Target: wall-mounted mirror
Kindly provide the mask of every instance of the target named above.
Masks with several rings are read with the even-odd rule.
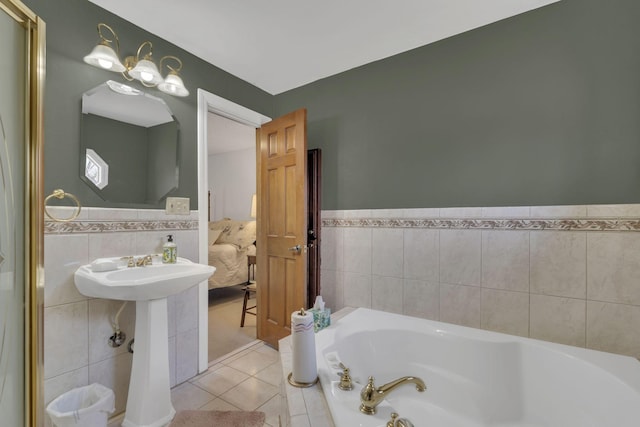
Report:
[[[178,187],[178,160],[179,124],[166,104],[162,99],[114,81],[108,81],[82,94],[82,99],[80,171],[81,179],[105,200],[112,202],[139,204],[157,204]]]

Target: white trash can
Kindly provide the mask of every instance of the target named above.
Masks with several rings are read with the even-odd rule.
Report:
[[[98,383],[94,383],[87,386],[76,388],[64,393],[49,403],[46,410],[52,420],[54,425],[58,427],[106,427],[109,415],[115,411],[115,397],[112,390]]]

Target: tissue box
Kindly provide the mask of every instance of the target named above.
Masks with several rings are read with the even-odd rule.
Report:
[[[326,308],[322,310],[312,308],[312,309],[308,310],[313,314],[314,326],[314,332],[317,332],[329,326],[330,326],[330,317],[331,313],[330,309]]]

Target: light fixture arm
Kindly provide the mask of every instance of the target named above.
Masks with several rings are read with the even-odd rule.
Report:
[[[119,39],[117,35],[113,29],[108,25],[100,22],[97,26],[98,36],[99,34],[100,39],[99,43],[108,46],[115,41],[116,47],[116,53],[119,58],[120,54],[120,50]],[[113,37],[113,39],[110,39],[104,36],[102,32],[103,27],[109,31]]]
[[[162,70],[163,61],[168,60],[173,60],[177,62],[178,66],[175,68],[165,63],[166,67],[170,70],[170,73],[178,74],[180,70],[181,70],[183,65],[181,60],[178,58],[172,55],[168,55],[163,57],[162,57],[159,64],[160,66],[160,70]]]
[[[147,60],[151,60],[152,55],[153,51],[153,46],[151,42],[149,41],[144,41],[139,47],[136,54],[136,61],[137,63],[140,59],[140,54],[144,46],[147,45],[149,46],[149,53],[144,55],[143,59]]]

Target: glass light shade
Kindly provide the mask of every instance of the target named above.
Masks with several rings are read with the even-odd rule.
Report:
[[[156,65],[151,60],[141,59],[135,66],[135,67],[128,72],[129,75],[147,85],[156,85],[163,81],[162,77],[158,70]]]
[[[127,85],[123,84],[110,80],[106,82],[106,83],[109,88],[115,92],[123,95],[132,96],[141,95],[144,93],[139,90],[133,88]]]
[[[184,97],[189,95],[189,92],[186,88],[181,78],[175,72],[170,72],[164,81],[158,85],[158,89],[165,93],[175,96]]]
[[[84,62],[97,67],[116,72],[122,72],[126,70],[125,66],[120,61],[115,51],[110,46],[103,44],[97,44],[90,54],[84,57]]]

